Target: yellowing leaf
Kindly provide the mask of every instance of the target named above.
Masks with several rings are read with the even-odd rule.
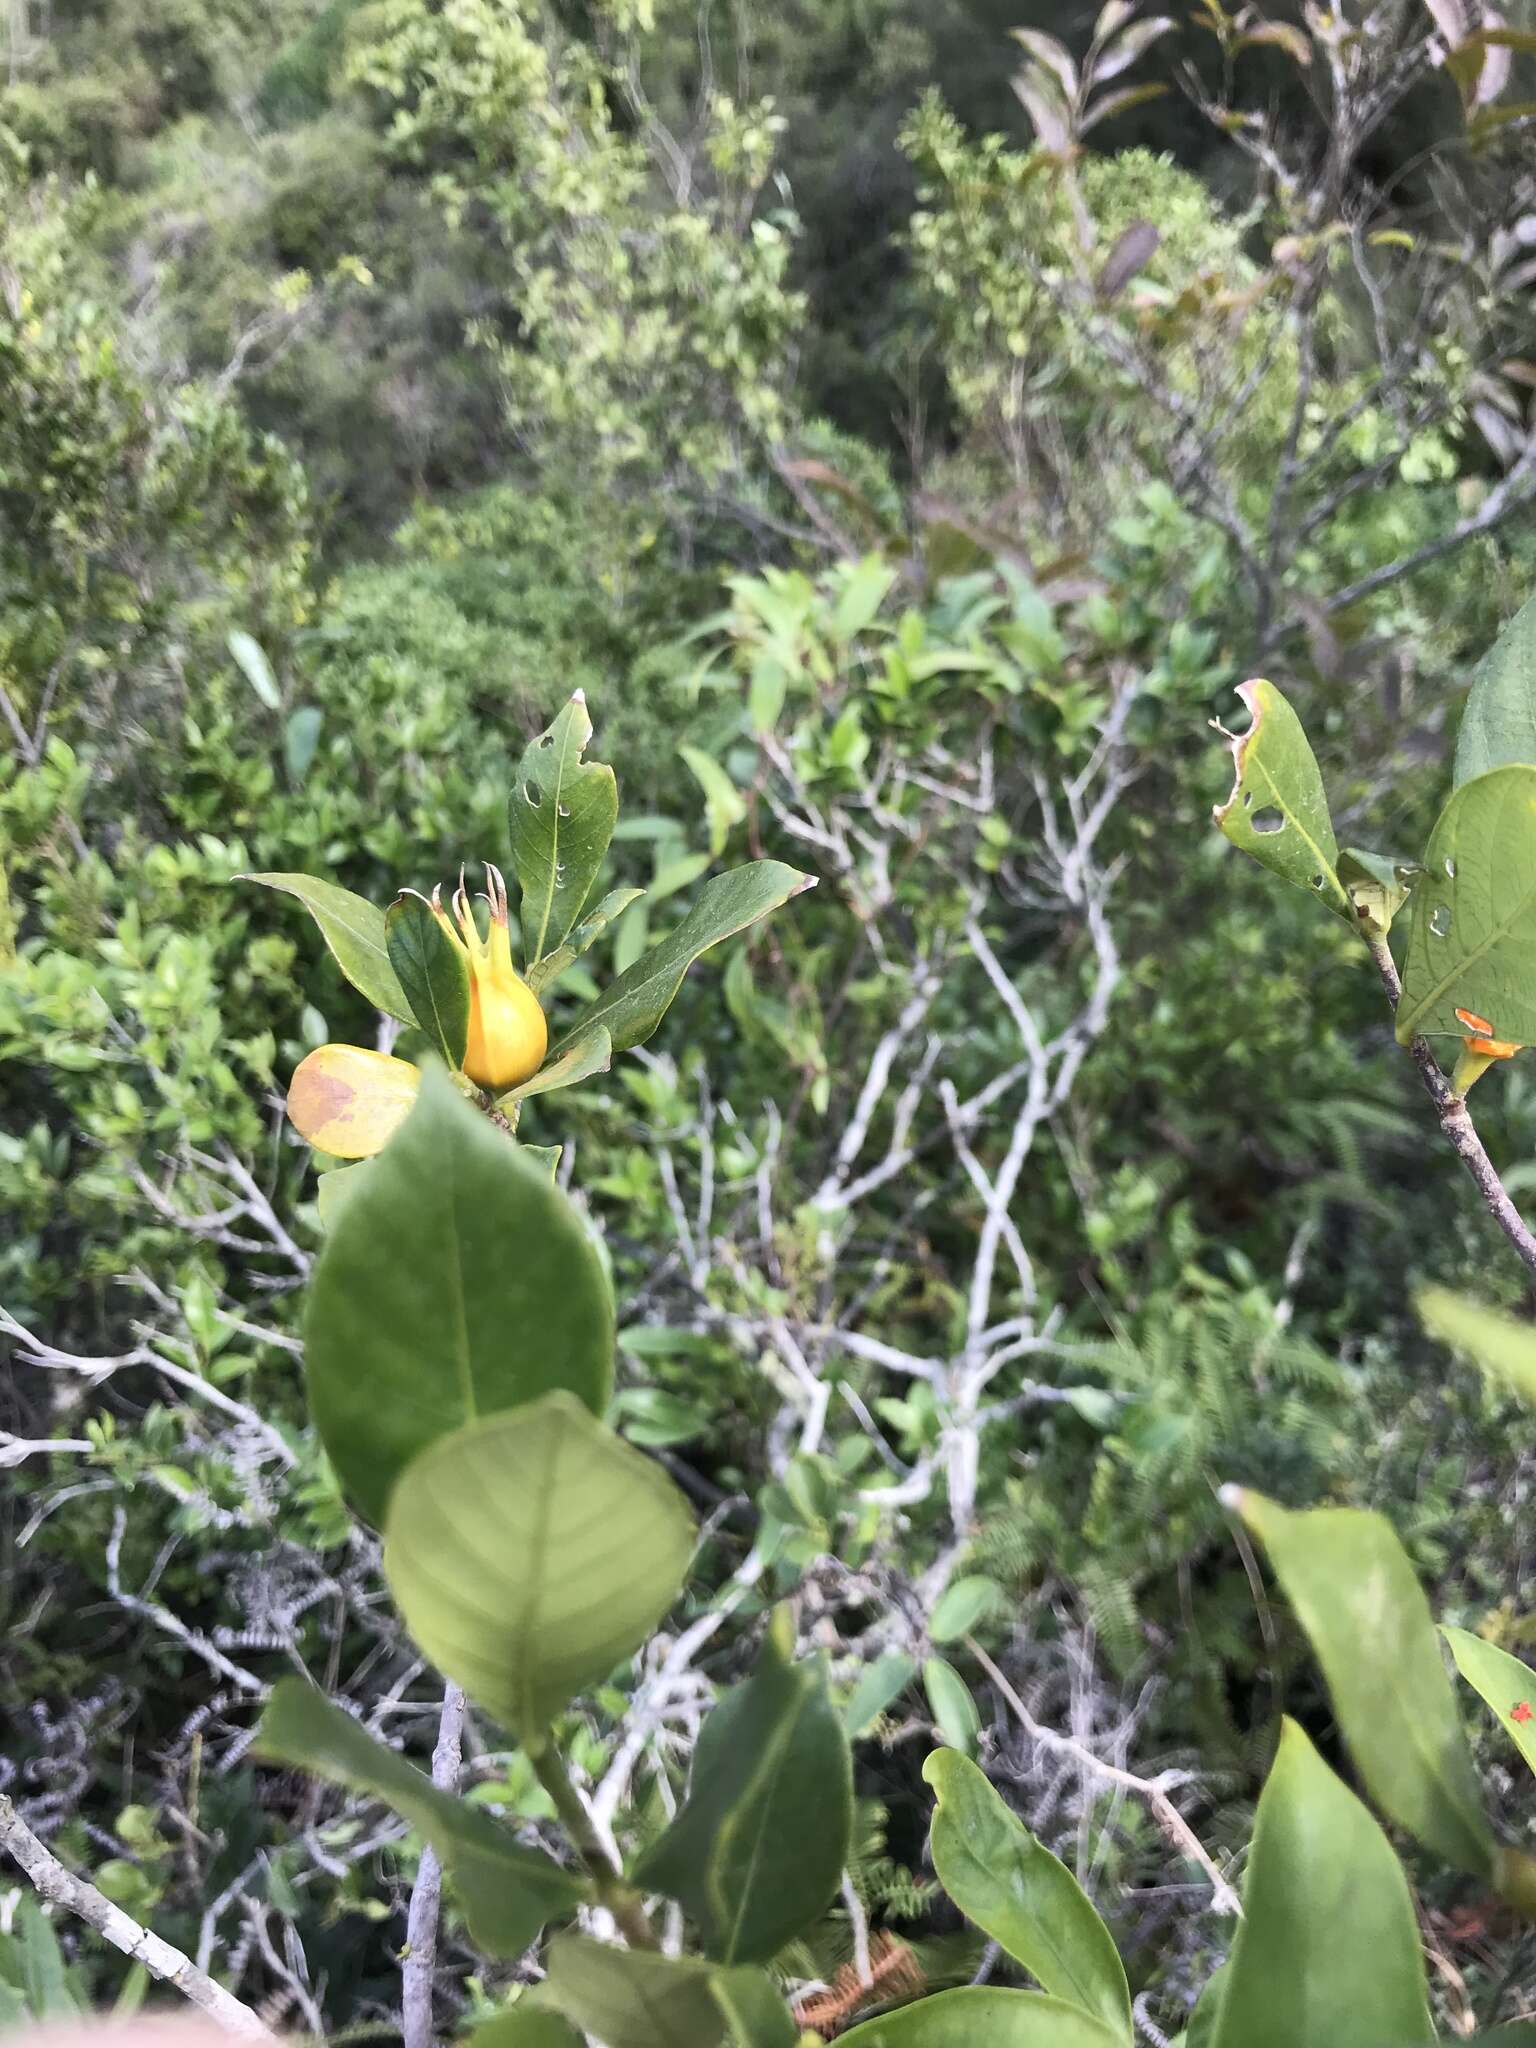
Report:
[[[314,1147],[339,1158],[362,1159],[379,1152],[412,1108],[420,1085],[420,1071],[408,1062],[373,1050],[344,1044],[326,1044],[311,1052],[294,1072],[287,1097],[288,1115],[302,1136]]]

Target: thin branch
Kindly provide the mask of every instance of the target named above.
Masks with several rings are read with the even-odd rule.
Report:
[[[442,1868],[437,1856],[429,1845],[423,1850],[409,1906],[406,1945],[402,1977],[402,2034],[405,2048],[434,2048],[433,2001],[441,1895]],[[466,1698],[461,1688],[450,1682],[445,1689],[432,1761],[432,1781],[441,1791],[457,1792],[460,1773]]]

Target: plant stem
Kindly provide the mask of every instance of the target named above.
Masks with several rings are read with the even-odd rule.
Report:
[[[433,1997],[441,1896],[441,1865],[430,1845],[423,1850],[409,1907],[402,1979],[402,2036],[405,2048],[434,2048]],[[432,1763],[432,1782],[441,1790],[456,1792],[460,1773],[465,1705],[464,1691],[450,1682],[445,1690]]]
[[[1490,1213],[1529,1271],[1536,1275],[1536,1238],[1508,1194],[1473,1125],[1465,1099],[1455,1093],[1425,1036],[1416,1034],[1408,1048],[1437,1111],[1441,1127],[1471,1174]],[[1366,941],[1394,1010],[1401,995],[1401,981],[1385,937],[1368,937]]]
[[[532,1760],[539,1780],[549,1794],[561,1823],[592,1879],[599,1903],[607,1909],[631,1947],[655,1950],[660,1946],[639,1894],[625,1882],[622,1872],[601,1840],[584,1803],[552,1741],[548,1739]]]

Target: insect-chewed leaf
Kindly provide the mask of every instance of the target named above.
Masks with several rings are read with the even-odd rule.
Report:
[[[1458,737],[1453,780],[1457,787],[1500,766],[1515,764],[1536,766],[1536,600],[1533,596],[1506,626],[1475,669]]]
[[[611,766],[581,759],[593,731],[583,693],[577,691],[549,727],[526,748],[517,769],[508,805],[513,864],[521,890],[521,921],[525,967],[530,967],[564,940],[591,893],[617,821],[617,786]]]
[[[371,1049],[344,1044],[330,1044],[315,1048],[295,1069],[286,1095],[289,1118],[306,1141],[335,1158],[366,1160],[382,1150],[410,1113],[420,1091],[421,1071],[409,1062]]]
[[[1249,730],[1231,741],[1236,780],[1231,795],[1213,814],[1225,837],[1277,875],[1314,895],[1354,927],[1355,912],[1337,871],[1338,850],[1320,771],[1299,719],[1276,686],[1262,679],[1243,683],[1238,692],[1253,718]]]
[[[1327,1508],[1292,1512],[1250,1490],[1232,1488],[1222,1496],[1260,1540],[1324,1671],[1338,1724],[1368,1792],[1389,1816],[1448,1862],[1486,1880],[1492,1871],[1495,1844],[1425,1595],[1391,1523],[1374,1511]]]
[[[1025,1968],[1045,1991],[1093,2014],[1125,2045],[1132,2041],[1131,2003],[1125,1971],[1108,1930],[1070,1871],[1031,1835],[975,1764],[952,1749],[939,1749],[928,1757],[923,1773],[938,1799],[931,1839],[934,1866],[945,1891],[964,1914]]]
[[[418,1106],[336,1215],[312,1280],[306,1323],[306,1377],[313,1419],[350,1498],[377,1525],[399,1475],[427,1446],[462,1424],[564,1388],[601,1413],[612,1387],[613,1309],[606,1277],[583,1220],[544,1169],[465,1102],[441,1070],[425,1075]]]
[[[390,960],[420,1027],[441,1057],[453,1068],[462,1068],[468,1038],[471,1002],[469,966],[464,949],[450,937],[426,900],[413,892],[404,892],[385,914],[385,937]]]
[[[532,1751],[546,1742],[551,1721],[577,1694],[605,1678],[640,1646],[677,1596],[690,1562],[695,1528],[682,1496],[663,1470],[608,1431],[571,1394],[561,1392],[473,1423],[440,1440],[408,1465],[389,1500],[383,1570],[408,1628],[424,1654]]]
[[[1424,862],[1426,872],[1416,886],[1396,1023],[1397,1038],[1406,1045],[1417,1034],[1466,1033],[1457,1011],[1463,1009],[1490,1023],[1484,1036],[1523,1045],[1536,1043],[1536,766],[1504,766],[1461,784],[1450,797],[1431,835]]]
[[[382,1799],[415,1828],[436,1851],[462,1901],[474,1941],[493,1955],[511,1958],[522,1954],[552,1916],[570,1913],[585,1895],[585,1887],[544,1852],[521,1845],[485,1814],[443,1790],[305,1680],[287,1676],[276,1683],[257,1732],[256,1752],[267,1759],[305,1769],[332,1783]]]
[[[1431,2048],[1437,2037],[1429,2013],[1424,1961],[1412,1899],[1401,1865],[1372,1814],[1319,1758],[1305,1734],[1288,1718],[1283,1724],[1280,1749],[1260,1800],[1244,1889],[1244,1910],[1223,1981],[1210,2048],[1302,2048],[1302,2043],[1327,2043],[1329,2048]]]
[[[1083,2009],[1046,1994],[982,1987],[964,1987],[926,1998],[866,2022],[839,2036],[839,2048],[1109,2048],[1120,2038]]]
[[[640,1861],[636,1880],[679,1900],[700,1928],[707,1954],[724,1963],[765,1962],[818,1917],[839,1887],[852,1825],[851,1765],[847,1737],[818,1665],[793,1662],[793,1628],[783,1614],[774,1616],[752,1676],[715,1706],[699,1737],[688,1799],[673,1823]]]
[[[417,1020],[388,956],[383,912],[373,904],[334,883],[301,873],[264,872],[244,874],[236,877],[293,896],[309,910],[334,958],[349,981],[377,1008],[409,1025]]]
[[[639,1950],[620,1949],[573,1933],[559,1935],[548,1946],[547,1994],[571,2020],[610,2048],[717,2048],[726,2035],[727,2018],[713,1990],[714,1973],[708,1964]]]

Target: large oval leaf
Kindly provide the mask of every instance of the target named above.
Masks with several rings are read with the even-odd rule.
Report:
[[[617,816],[617,787],[612,767],[580,758],[593,732],[583,692],[577,691],[551,724],[522,754],[508,803],[513,862],[521,890],[521,921],[525,966],[531,966],[562,943],[588,898],[612,838]]]
[[[1536,765],[1536,597],[1532,597],[1505,627],[1475,670],[1457,742],[1454,777],[1457,786],[1502,765],[1515,764]]]
[[[1376,1512],[1341,1508],[1290,1512],[1255,1492],[1232,1488],[1222,1495],[1259,1539],[1323,1669],[1340,1728],[1367,1790],[1387,1814],[1448,1862],[1487,1880],[1491,1875],[1496,1845],[1482,1807],[1480,1791],[1428,1604],[1406,1553],[1390,1523]]]
[[[1214,809],[1215,823],[1233,843],[1276,874],[1318,898],[1354,927],[1356,920],[1351,900],[1337,873],[1338,850],[1321,775],[1299,718],[1273,683],[1261,679],[1243,683],[1238,691],[1252,717],[1248,732],[1231,739],[1235,783],[1226,803]]]
[[[1449,1033],[1466,1036],[1468,1025],[1455,1014],[1462,1009],[1488,1024],[1484,1035],[1521,1044],[1536,1043],[1536,766],[1507,766],[1470,780],[1453,793],[1433,830],[1425,856],[1425,873],[1415,888],[1396,1024],[1397,1039],[1405,1044],[1417,1034]]]
[[[347,979],[376,1007],[406,1024],[415,1023],[414,1013],[388,956],[383,912],[373,904],[334,883],[301,873],[266,872],[245,874],[235,877],[293,896],[305,906],[317,924],[328,947]]]
[[[1426,1977],[1413,1903],[1401,1866],[1371,1813],[1322,1762],[1302,1730],[1286,1719],[1276,1760],[1261,1796],[1243,1892],[1244,1911],[1223,1982],[1211,2048],[1381,2048],[1382,2043],[1431,2048],[1436,2038],[1428,2007]]]
[[[306,1323],[306,1369],[311,1413],[346,1490],[362,1512],[378,1524],[401,1471],[431,1443],[466,1422],[565,1388],[600,1413],[612,1388],[613,1314],[608,1281],[581,1217],[544,1171],[465,1101],[441,1071],[425,1075],[418,1104],[335,1218],[311,1286]]]
[[[546,1994],[577,2024],[609,2048],[716,2048],[726,2034],[726,2014],[714,1992],[711,1966],[694,1960],[614,1947],[574,1934],[561,1934],[548,1947]]]
[[[838,2037],[839,2048],[1109,2048],[1120,2039],[1099,2021],[1073,2005],[1047,1995],[987,1987],[965,1987],[924,1999],[862,2024]]]
[[[940,1749],[927,1758],[923,1774],[938,1798],[930,1839],[934,1866],[945,1891],[963,1913],[1027,1969],[1045,1991],[1097,2016],[1124,2044],[1132,2040],[1131,2003],[1125,1971],[1107,1928],[1069,1870],[1030,1834],[977,1766],[954,1749]]]
[[[379,1798],[401,1815],[435,1850],[459,1896],[475,1944],[496,1957],[520,1957],[551,1917],[571,1913],[587,1894],[584,1884],[542,1851],[521,1845],[484,1813],[444,1791],[305,1680],[287,1676],[276,1683],[257,1732],[255,1753],[272,1761],[302,1768],[332,1783]]]
[[[471,1424],[438,1442],[410,1465],[394,1489],[387,1520],[383,1569],[408,1628],[425,1655],[532,1750],[543,1746],[553,1716],[637,1649],[667,1610],[685,1580],[695,1530],[683,1497],[661,1469],[607,1430],[571,1394],[555,1393],[522,1408]]]
[[[793,1626],[785,1612],[773,1617],[752,1676],[715,1706],[699,1735],[688,1799],[672,1824],[644,1856],[635,1872],[637,1883],[679,1900],[699,1927],[707,1954],[724,1963],[765,1962],[819,1917],[836,1892],[846,1860],[852,1823],[851,1763],[847,1737],[818,1663],[795,1664]]]

